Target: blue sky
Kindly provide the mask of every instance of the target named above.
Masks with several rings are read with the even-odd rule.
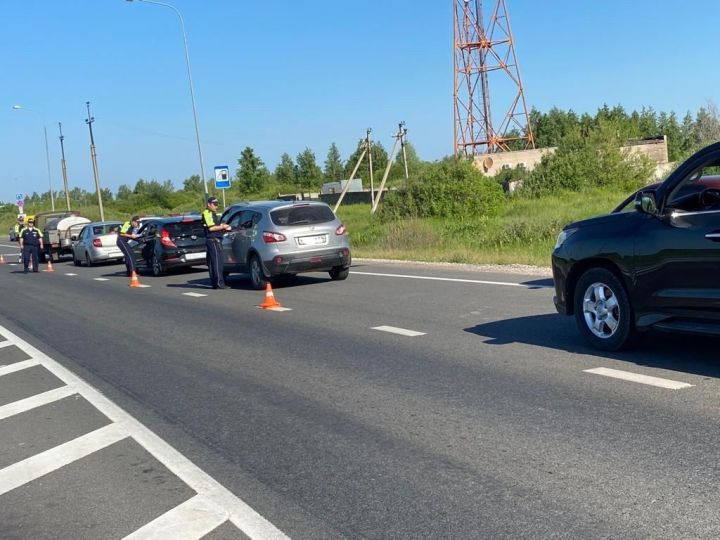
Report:
[[[168,0],[185,15],[206,173],[211,180],[213,166],[228,164],[234,171],[241,149],[250,145],[272,170],[284,151],[294,157],[306,147],[312,148],[321,166],[333,141],[346,159],[368,126],[388,150],[399,120],[406,121],[409,139],[422,159],[431,160],[453,153],[452,0],[406,0],[353,2],[344,0]],[[14,201],[15,194],[47,191],[48,183],[42,125],[48,128],[53,188],[62,186],[57,121],[62,121],[70,186],[94,191],[85,103],[90,101],[102,185],[115,191],[120,184],[134,185],[138,178],[173,181],[177,187],[199,168],[180,26],[174,13],[165,7],[123,0],[4,0],[0,18],[0,201]],[[604,103],[621,104],[628,110],[648,107],[685,114],[718,99],[716,23],[720,18],[720,1],[698,0],[685,4],[667,0],[649,0],[588,2],[575,0],[507,0],[528,105],[546,111],[552,107],[592,113]],[[13,111],[13,103],[33,110]],[[485,0],[487,10],[495,1]]]

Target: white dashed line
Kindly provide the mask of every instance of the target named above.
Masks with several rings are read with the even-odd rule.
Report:
[[[410,337],[414,337],[418,336],[425,335],[425,333],[406,329],[389,326],[379,326],[377,327],[372,327],[372,329],[391,333]]]
[[[75,273],[67,273],[64,275],[69,276],[77,276],[77,274]]]
[[[206,294],[191,292],[182,293],[182,295],[183,295],[195,298],[204,297],[205,297],[208,295]]]
[[[140,284],[138,285],[132,286],[132,288],[148,288],[152,287],[150,285]]]
[[[601,367],[592,369],[585,370],[583,372],[601,375],[647,385],[676,390],[695,386],[690,384],[666,379],[617,370],[608,368]]]
[[[277,307],[263,308],[260,306],[255,306],[259,309],[262,309],[266,311],[275,311],[277,312],[292,311],[292,308],[283,307],[281,306]]]
[[[98,278],[93,278],[94,280],[99,281],[109,281],[109,279],[108,278],[96,277]]]
[[[357,275],[362,275],[386,277],[392,277],[412,279],[440,281],[464,283],[480,284],[509,286],[530,289],[555,288],[551,285],[534,285],[518,283],[495,281],[477,280],[457,278],[450,278],[423,276],[380,273],[351,271],[352,274]]]

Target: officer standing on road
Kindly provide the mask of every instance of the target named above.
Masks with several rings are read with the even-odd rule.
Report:
[[[202,220],[206,233],[206,241],[208,264],[211,285],[213,289],[222,289],[226,288],[223,278],[223,267],[222,242],[223,232],[231,229],[230,225],[221,223],[220,218],[217,213],[218,199],[210,196],[207,200],[207,207],[202,214]]]
[[[14,227],[14,232],[16,242],[17,241],[19,241],[20,235],[24,227],[24,218],[22,215],[18,217],[17,222]]]
[[[34,227],[34,220],[28,220],[28,226],[22,229],[19,239],[19,242],[22,253],[22,258],[24,269],[24,273],[28,273],[28,266],[31,259],[34,273],[39,271],[39,250],[42,250],[44,246],[43,241],[43,236],[42,232]]]
[[[130,240],[138,238],[139,220],[139,216],[133,216],[130,220],[125,222],[120,228],[117,239],[117,245],[123,253],[125,261],[127,276],[131,276],[132,272],[136,272],[136,267],[133,253],[128,244]]]

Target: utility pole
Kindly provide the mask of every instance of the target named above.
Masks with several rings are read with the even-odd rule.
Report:
[[[88,117],[84,120],[89,127],[91,146],[90,146],[93,171],[97,195],[100,215],[100,220],[104,222],[104,213],[102,199],[99,176],[97,164],[95,146],[92,125],[95,119],[90,114],[90,103],[88,100],[86,103]]]
[[[372,142],[370,136],[372,129],[367,127],[366,136],[366,145],[368,153],[368,162],[369,174],[371,197],[371,203],[374,199],[374,182],[373,177],[372,154]],[[352,181],[352,178],[348,179]]]
[[[69,189],[67,177],[66,164],[64,150],[64,137],[62,133],[62,125],[59,121],[58,123],[60,135],[59,137],[61,149],[61,166],[63,177],[64,186],[66,201],[67,209],[69,212],[71,208],[70,203]]]
[[[407,142],[407,128],[405,128],[405,123],[403,120],[399,125],[400,142],[402,151],[404,165],[405,181],[405,188],[407,191],[409,176],[408,167],[405,146],[406,148]]]

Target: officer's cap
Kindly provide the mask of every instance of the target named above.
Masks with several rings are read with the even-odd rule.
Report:
[[[34,218],[33,220],[32,218],[28,220],[28,223],[34,224]]]
[[[216,204],[218,203],[218,199],[215,197],[209,197],[207,200],[207,204]]]

